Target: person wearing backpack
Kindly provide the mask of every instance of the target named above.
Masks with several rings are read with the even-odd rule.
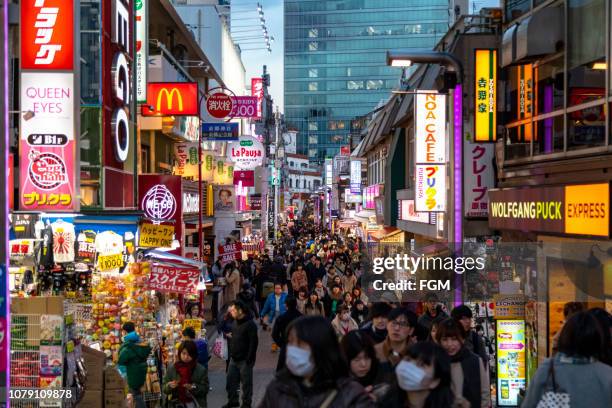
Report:
[[[197,340],[195,330],[191,327],[187,327],[182,331],[183,340],[185,341],[189,340],[194,342],[197,348],[198,354],[197,362],[203,366],[208,369],[208,362],[210,358],[208,351],[208,344],[206,340],[201,338]]]
[[[124,366],[130,394],[132,394],[136,408],[146,408],[141,389],[146,380],[147,366],[147,359],[151,351],[151,347],[147,343],[142,342],[135,330],[135,326],[133,322],[125,322],[122,329],[125,334],[123,338],[123,343],[119,349],[117,365]]]

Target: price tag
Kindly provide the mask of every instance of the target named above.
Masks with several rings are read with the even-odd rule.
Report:
[[[115,269],[120,268],[124,266],[123,256],[120,252],[120,254],[106,255],[98,255],[98,271],[109,271]]]

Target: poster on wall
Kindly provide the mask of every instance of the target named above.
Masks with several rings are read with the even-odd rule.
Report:
[[[496,320],[497,358],[497,406],[518,406],[519,389],[526,388],[526,380],[525,369],[526,365],[525,354],[525,320]]]
[[[431,164],[435,163],[442,164],[446,163],[447,159],[446,150],[446,96],[437,93],[420,91],[415,97],[415,143],[416,159],[415,163],[420,164]]]
[[[488,190],[494,187],[495,176],[493,167],[494,153],[494,145],[482,143],[472,143],[468,141],[464,141],[463,149],[464,149],[463,159],[464,165],[464,212],[466,217],[488,217],[489,209]]]
[[[214,185],[213,188],[213,204],[214,212],[215,216],[222,215],[232,215],[235,211],[235,187],[232,185]]]
[[[446,166],[437,164],[435,165],[430,165],[416,164],[416,180],[415,203],[417,212],[444,212],[446,209],[446,195],[447,191],[446,182]]]

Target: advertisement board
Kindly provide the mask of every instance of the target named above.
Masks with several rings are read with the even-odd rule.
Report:
[[[136,99],[138,103],[145,103],[147,100],[147,76],[148,54],[148,0],[135,0],[135,22],[136,44],[135,56],[136,58],[135,64],[136,78]]]
[[[175,237],[182,245],[182,217],[183,211],[182,188],[181,176],[169,175],[146,174],[138,176],[139,209],[143,211],[146,218],[156,223],[173,223],[175,232]],[[175,252],[180,255],[180,249]]]
[[[148,289],[164,293],[187,294],[195,293],[200,277],[200,270],[193,268],[183,268],[172,266],[153,264],[151,270],[147,284]]]
[[[147,97],[146,104],[142,105],[142,116],[198,116],[198,84],[195,82],[161,82],[151,83],[147,83]]]
[[[265,149],[262,143],[253,137],[249,136],[241,136],[237,142],[228,143],[227,152],[227,158],[234,163],[236,168],[242,170],[253,170],[263,164],[263,159],[265,155]]]
[[[238,140],[239,134],[239,124],[234,122],[230,122],[226,123],[202,123],[202,136],[204,140],[215,141],[234,141]]]
[[[235,243],[232,243],[220,245],[218,247],[219,252],[218,255],[221,259],[221,264],[224,265],[230,262],[240,260],[242,259],[242,245],[239,241]]]
[[[416,212],[415,208],[415,204],[414,200],[399,200],[399,219],[401,220],[410,221],[428,224],[430,223],[430,214],[426,212]]]
[[[75,190],[74,93],[74,73],[47,72],[21,72],[21,104],[20,125],[19,206],[20,210],[53,211],[67,211],[78,209],[79,203]]]
[[[496,327],[497,353],[496,359],[497,369],[497,406],[518,406],[518,396],[520,388],[526,388],[526,380],[525,371],[526,363],[525,356],[526,352],[525,347],[525,320],[496,320]]]
[[[496,101],[497,97],[497,49],[477,49],[475,52],[475,79],[474,77],[475,90],[474,94],[475,100],[474,123],[474,140],[477,142],[492,142],[496,141],[497,111]]]
[[[415,145],[416,159],[415,163],[420,164],[445,164],[447,160],[446,149],[446,96],[437,93],[420,91],[415,95]]]
[[[213,186],[213,199],[214,205],[213,203],[214,212],[215,216],[222,215],[232,215],[235,211],[235,187],[232,185],[217,185]]]
[[[251,78],[251,90],[252,96],[256,97],[257,101],[256,112],[254,119],[259,120],[262,116],[262,104],[264,95],[263,84],[263,78]]]
[[[466,217],[487,217],[489,210],[488,190],[494,187],[495,177],[493,165],[494,155],[494,145],[485,143],[472,143],[468,141],[464,141],[463,148],[464,152],[463,157],[464,167],[463,182],[464,200],[464,213]]]
[[[415,200],[417,212],[444,212],[446,209],[446,195],[447,191],[446,182],[446,166],[438,164],[434,165],[430,165],[416,164],[416,181]]]
[[[360,160],[350,160],[350,192],[356,194],[361,194],[362,172],[362,164]]]
[[[254,118],[257,114],[257,98],[253,96],[234,96],[233,99],[233,106],[229,116],[233,118]]]

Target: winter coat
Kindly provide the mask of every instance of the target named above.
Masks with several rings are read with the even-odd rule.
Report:
[[[229,354],[232,360],[237,362],[246,361],[248,365],[254,365],[256,358],[256,354],[258,343],[257,326],[253,320],[251,315],[248,315],[241,320],[235,321],[232,327],[232,335],[229,341]]]
[[[291,282],[293,290],[296,291],[303,287],[308,287],[308,281],[306,272],[302,269],[301,271],[296,270],[292,275],[291,278]]]
[[[258,317],[258,310],[255,299],[255,291],[252,287],[251,289],[244,290],[238,293],[237,298],[246,304],[249,308],[254,316]]]
[[[240,275],[237,269],[233,269],[227,276],[226,280],[227,284],[225,288],[225,303],[234,302],[232,301],[236,300],[237,295],[240,291],[241,284],[240,279]]]
[[[331,324],[335,332],[339,339],[340,339],[349,332],[354,330],[358,330],[358,325],[353,318],[349,317],[348,321],[344,322],[340,319],[340,315],[336,315]]]
[[[207,396],[209,389],[209,381],[207,368],[200,364],[197,363],[191,376],[191,384],[196,387],[188,392],[197,400],[197,402],[201,408],[207,408]],[[179,381],[180,377],[176,370],[175,365],[171,364],[168,368],[163,379],[163,391],[167,398],[167,408],[174,408],[179,404],[178,395],[178,387],[173,389],[168,386],[168,383],[172,381]]]
[[[294,320],[302,316],[302,314],[297,310],[292,310],[288,310],[277,318],[274,324],[272,332],[272,338],[275,343],[281,348],[285,347],[286,343],[287,335],[286,330],[289,324]]]
[[[325,308],[322,302],[318,300],[317,304],[313,305],[309,302],[306,303],[304,311],[304,315],[309,316],[320,316],[325,317]]]
[[[449,317],[442,309],[439,305],[435,308],[437,312],[435,317],[432,317],[429,312],[430,311],[426,311],[419,317],[418,322],[421,326],[425,328],[429,332],[433,323],[434,319],[444,319]]]
[[[471,408],[487,408],[491,405],[489,377],[483,361],[479,356],[464,348],[459,353],[451,358],[451,388],[455,397],[456,403],[460,406],[467,406]]]
[[[126,367],[127,378],[127,382],[130,389],[138,390],[145,384],[147,369],[147,359],[151,351],[151,349],[147,343],[139,343],[140,339],[137,334],[135,336],[130,334],[125,336],[126,341],[120,346],[118,357],[118,365]]]
[[[293,376],[283,369],[268,386],[263,399],[258,408],[319,408],[328,397],[335,389],[337,393],[327,408],[374,408],[375,404],[367,394],[359,383],[351,379],[345,378],[339,379],[336,383],[326,387],[308,388],[298,382],[301,380]]]
[[[356,276],[354,274],[350,275],[346,275],[342,276],[342,280],[343,290],[345,292],[350,292],[352,293],[354,287],[356,286],[357,280]]]
[[[368,315],[369,311],[367,307],[365,305],[362,311],[360,311],[355,307],[354,306],[351,310],[351,316],[357,323],[360,326],[367,322]]]
[[[276,299],[274,293],[270,293],[265,301],[264,306],[261,312],[260,316],[263,318],[268,317],[268,323],[272,324],[274,318],[278,317],[276,314]],[[285,301],[288,294],[283,292],[280,296],[279,303],[279,315],[284,313],[286,310]]]

